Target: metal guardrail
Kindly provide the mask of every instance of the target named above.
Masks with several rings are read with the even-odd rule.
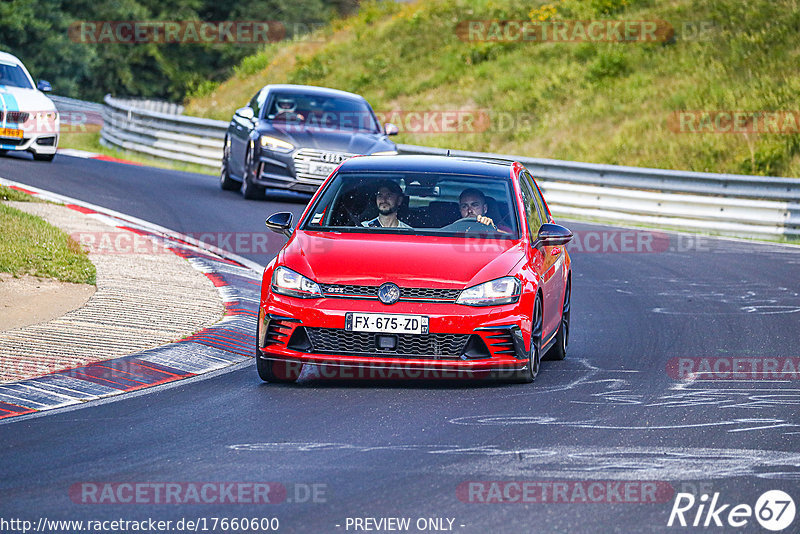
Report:
[[[544,191],[553,212],[560,216],[589,218],[618,223],[641,224],[734,236],[762,238],[800,238],[800,179],[678,171],[574,162],[519,156],[450,150],[452,156],[485,159],[519,161],[531,171]],[[227,122],[191,117],[135,108],[136,102],[105,97],[102,143],[176,161],[190,162],[211,167],[219,167]],[[399,151],[404,154],[446,155],[446,149],[399,144]]]
[[[184,106],[180,104],[165,101],[148,99],[113,99],[117,104],[122,105],[139,110],[149,111],[171,115],[182,115],[184,110]]]
[[[102,125],[102,114],[104,107],[102,104],[74,99],[67,97],[55,95],[47,95],[53,102],[61,117],[61,124],[90,125]]]
[[[800,238],[800,179],[693,172],[584,163],[510,155],[450,150],[451,156],[496,160],[517,161],[526,166],[537,179],[553,211],[562,216],[576,216],[622,223],[643,224],[742,237],[769,238]],[[411,145],[399,145],[400,152],[407,154],[446,155],[449,150]]]
[[[104,144],[170,160],[197,164],[218,169],[220,164],[227,122],[186,116],[160,111],[153,111],[135,107],[136,101],[115,99],[107,95],[104,99],[105,105],[103,111],[104,124],[101,133],[101,140]]]

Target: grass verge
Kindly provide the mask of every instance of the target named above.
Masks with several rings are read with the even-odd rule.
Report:
[[[45,202],[37,198],[28,194],[6,186],[0,185],[0,201],[8,201],[31,202]]]
[[[49,224],[42,219],[19,210],[0,202],[0,234],[3,238],[0,242],[0,272],[7,272],[15,276],[30,275],[55,279],[66,282],[90,284],[96,284],[96,270],[79,244],[65,232]]]

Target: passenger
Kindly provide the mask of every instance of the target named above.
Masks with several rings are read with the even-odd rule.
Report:
[[[408,228],[412,227],[398,219],[397,213],[404,201],[405,197],[401,188],[396,182],[389,180],[384,180],[379,182],[376,194],[376,204],[379,212],[378,216],[371,220],[362,222],[361,225],[365,227],[381,227],[385,228],[389,227]]]

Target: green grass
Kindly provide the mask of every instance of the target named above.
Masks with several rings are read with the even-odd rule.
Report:
[[[480,133],[400,134],[397,142],[579,161],[702,171],[800,177],[800,135],[763,134],[673,133],[669,120],[680,110],[794,111],[800,91],[800,39],[796,39],[800,16],[795,0],[555,0],[548,4],[518,0],[429,0],[410,4],[390,2],[365,2],[357,16],[335,22],[306,43],[274,43],[242,62],[231,79],[186,102],[188,114],[227,120],[266,83],[299,83],[332,87],[363,94],[378,111],[484,110],[493,118],[492,126]],[[555,20],[662,20],[672,25],[674,38],[656,43],[467,42],[455,34],[459,21],[498,19],[528,20],[542,16]],[[501,126],[500,117],[511,119]]]
[[[66,282],[92,284],[96,284],[96,270],[79,244],[63,231],[47,223],[42,219],[0,203],[0,234],[3,238],[0,242],[0,272],[6,272],[18,277],[25,274],[48,278],[53,278]]]
[[[135,152],[110,148],[100,144],[100,132],[67,132],[61,134],[59,141],[59,148],[70,148],[93,152],[116,158],[127,160],[149,166],[173,170],[213,175],[218,175],[218,169],[190,163],[183,163],[149,156]]]
[[[10,201],[33,202],[43,202],[43,201],[33,196],[23,192],[14,189],[9,187],[0,185],[0,201]]]

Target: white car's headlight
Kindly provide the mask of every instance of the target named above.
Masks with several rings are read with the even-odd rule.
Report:
[[[472,306],[487,306],[507,304],[518,301],[521,286],[519,282],[515,277],[507,276],[464,289],[455,303]]]
[[[270,150],[280,152],[288,152],[292,151],[295,147],[290,143],[280,139],[268,136],[261,136],[260,141],[261,146]]]
[[[375,152],[369,155],[376,156],[381,156],[398,155],[398,151],[394,150],[391,150],[387,151],[383,151]]]
[[[57,119],[58,115],[56,111],[49,111],[47,112],[36,112],[36,116],[35,118],[39,120],[52,120]]]
[[[302,298],[322,298],[322,293],[318,284],[312,280],[294,271],[283,266],[279,266],[273,273],[271,285],[273,291],[280,294]]]

